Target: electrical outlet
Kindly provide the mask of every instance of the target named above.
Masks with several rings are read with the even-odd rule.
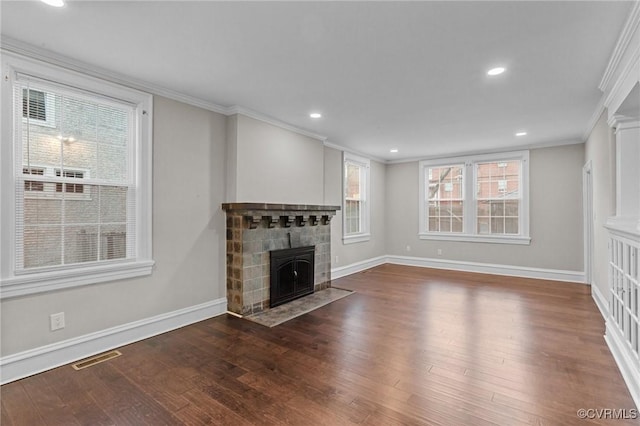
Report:
[[[442,249],[438,248],[437,251],[437,255],[441,256],[443,253]]]
[[[60,329],[63,329],[65,326],[65,316],[64,312],[59,312],[61,313],[51,314],[50,317],[50,330],[53,331]]]
[[[335,258],[335,262],[333,263],[338,264],[339,262],[339,258],[336,254]]]
[[[406,251],[409,252],[411,251],[411,247],[410,245],[406,245]]]

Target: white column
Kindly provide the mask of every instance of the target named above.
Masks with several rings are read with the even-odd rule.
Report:
[[[637,118],[633,118],[617,115],[608,123],[615,128],[616,142],[616,211],[615,222],[627,228],[635,228],[640,232],[640,122]]]

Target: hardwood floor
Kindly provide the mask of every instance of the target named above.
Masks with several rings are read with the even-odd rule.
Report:
[[[68,365],[1,387],[1,425],[129,425],[198,424],[391,425],[505,425],[638,424],[638,420],[578,419],[577,409],[626,409],[618,414],[634,415],[635,406],[603,338],[604,322],[589,294],[589,286],[546,281],[386,265],[333,281],[335,287],[351,289],[357,293],[272,329],[225,315],[120,348],[122,356],[77,372]]]

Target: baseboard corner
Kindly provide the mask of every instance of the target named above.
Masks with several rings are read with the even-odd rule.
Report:
[[[373,258],[367,259],[347,265],[340,267],[331,269],[331,276],[332,280],[340,278],[372,268],[387,263],[387,256],[379,256]]]
[[[607,300],[604,296],[594,281],[591,285],[591,295],[594,301],[604,320],[606,321],[608,316],[608,304]]]
[[[495,264],[442,259],[389,255],[387,261],[393,264],[459,271],[498,275],[551,280],[584,284],[584,272],[519,266]]]

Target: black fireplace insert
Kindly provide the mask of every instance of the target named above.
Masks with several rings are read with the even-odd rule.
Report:
[[[296,248],[270,251],[270,307],[274,307],[314,292],[314,270],[315,246],[307,246]]]

